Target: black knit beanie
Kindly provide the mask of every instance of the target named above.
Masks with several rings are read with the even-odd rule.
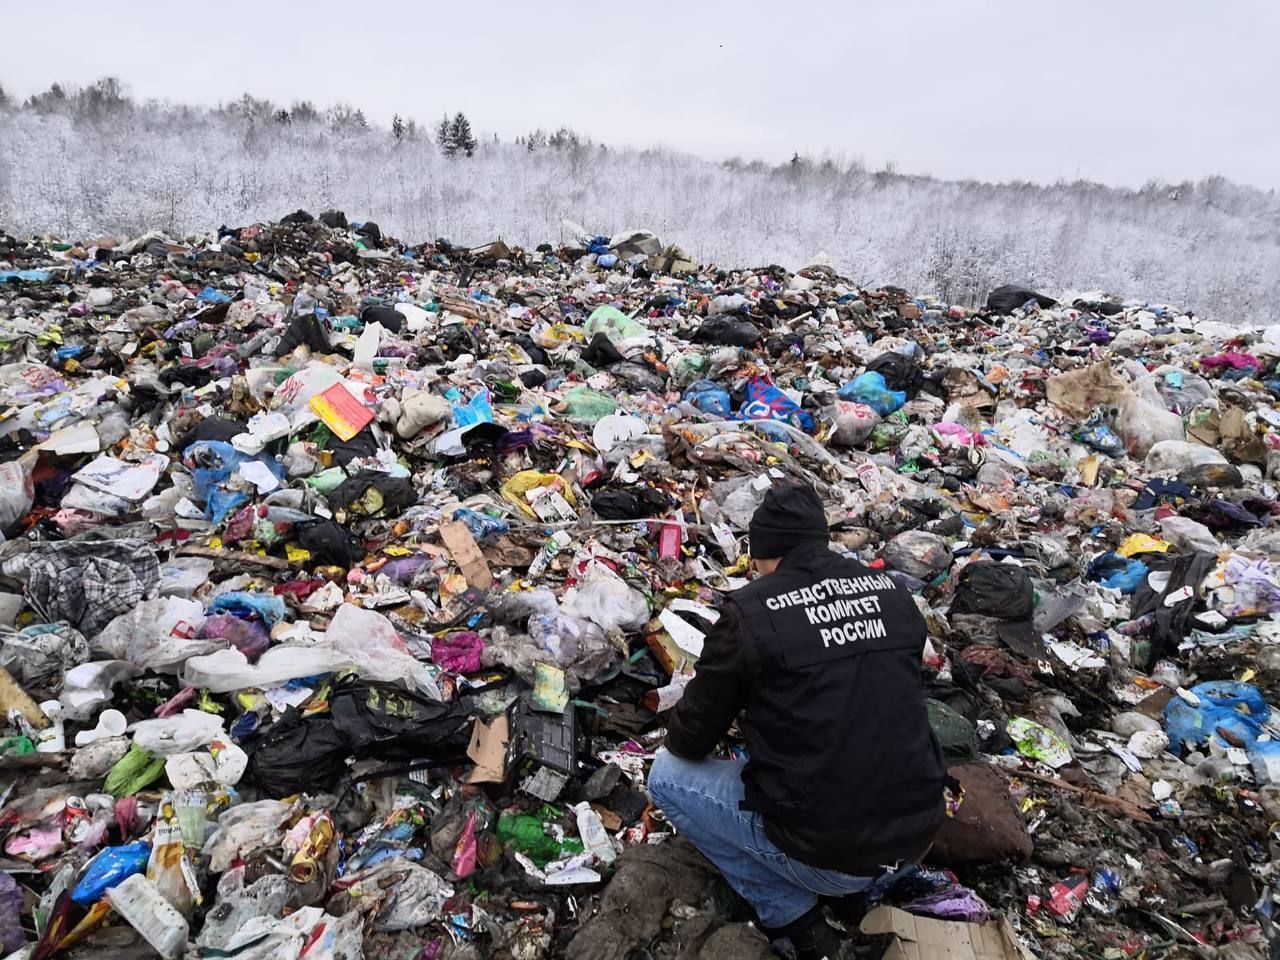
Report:
[[[749,525],[750,555],[757,559],[773,559],[782,557],[795,547],[808,542],[828,542],[829,531],[821,501],[814,490],[806,484],[790,484],[771,488],[754,514]]]

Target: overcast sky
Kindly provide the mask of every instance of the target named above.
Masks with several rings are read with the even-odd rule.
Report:
[[[567,125],[603,143],[674,147],[715,159],[737,156],[779,161],[793,153],[858,157],[875,169],[890,161],[901,171],[996,180],[1082,178],[1135,186],[1151,178],[1173,181],[1215,174],[1265,187],[1280,187],[1280,56],[1280,5],[1272,0],[871,0],[621,3],[608,0],[497,0],[457,3],[316,0],[248,5],[139,0],[118,4],[65,0],[57,5],[2,2],[6,55],[0,59],[0,85],[22,97],[57,80],[83,84],[109,73],[121,77],[135,97],[215,104],[247,91],[277,101],[350,102],[384,125],[395,111],[430,123],[444,111],[466,111],[476,128],[511,138],[533,128]]]

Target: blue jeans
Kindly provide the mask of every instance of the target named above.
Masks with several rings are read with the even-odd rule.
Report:
[[[840,896],[862,892],[897,874],[879,878],[849,875],[836,871],[813,868],[785,854],[766,837],[761,815],[738,808],[745,794],[741,774],[745,760],[684,760],[664,749],[659,750],[649,773],[648,788],[655,804],[664,811],[671,824],[722,872],[731,887],[753,906],[763,927],[779,928],[801,917],[817,904],[819,896]]]

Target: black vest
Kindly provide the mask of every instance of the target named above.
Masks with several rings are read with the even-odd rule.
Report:
[[[927,717],[920,667],[927,628],[910,594],[884,574],[830,551],[825,544],[810,544],[791,550],[777,571],[732,594],[728,600],[740,609],[747,658],[760,666],[760,680],[748,697],[743,728],[750,757],[744,771],[745,807],[763,815],[767,835],[783,851],[812,866],[858,874],[879,872],[879,866],[924,854],[944,816],[945,762]]]

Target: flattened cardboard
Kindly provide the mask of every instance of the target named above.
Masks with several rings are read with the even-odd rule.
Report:
[[[505,763],[509,738],[509,725],[507,715],[501,714],[486,722],[478,719],[473,727],[471,739],[466,754],[475,764],[466,781],[471,784],[503,782],[505,777]]]
[[[914,915],[895,908],[882,906],[869,911],[861,925],[862,932],[869,934],[895,934],[896,938],[882,956],[882,960],[1034,960],[1033,956],[1018,943],[1016,936],[1007,919],[993,920],[981,924],[942,920]]]
[[[450,521],[440,525],[440,536],[461,570],[469,586],[478,589],[487,589],[493,585],[492,574],[484,557],[469,529],[462,522]]]

